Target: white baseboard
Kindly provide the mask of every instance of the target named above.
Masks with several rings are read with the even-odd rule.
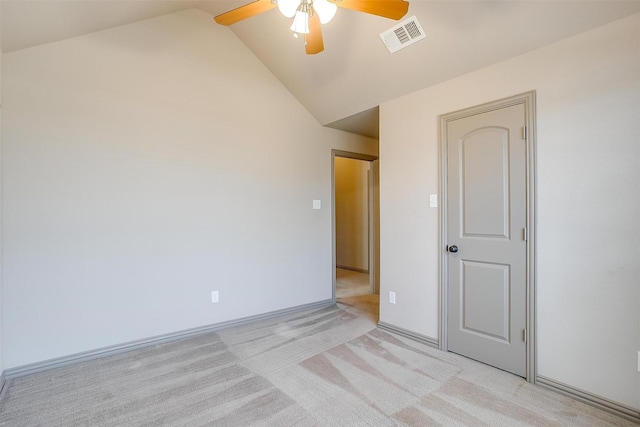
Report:
[[[538,375],[536,378],[536,385],[540,386],[570,397],[621,417],[636,422],[640,422],[640,411],[612,401],[603,398],[560,382]]]
[[[431,338],[421,334],[411,331],[405,329],[394,325],[383,322],[379,322],[378,326],[380,329],[395,333],[417,341],[434,348],[439,350],[439,342],[437,339]]]
[[[98,349],[21,366],[5,370],[2,375],[2,380],[8,380],[30,374],[108,356],[139,349],[150,346],[173,341],[243,325],[255,322],[268,320],[285,315],[317,308],[321,308],[335,304],[335,300],[326,300],[307,304],[271,312],[220,323],[171,333]]]

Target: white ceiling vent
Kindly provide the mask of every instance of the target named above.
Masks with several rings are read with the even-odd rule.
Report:
[[[390,52],[393,53],[410,45],[426,37],[426,35],[415,15],[379,35],[385,44]]]

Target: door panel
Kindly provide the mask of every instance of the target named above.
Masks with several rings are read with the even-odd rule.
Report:
[[[459,305],[463,308],[460,312],[462,317],[460,320],[463,330],[483,336],[508,342],[510,329],[509,316],[509,298],[510,294],[509,271],[509,266],[470,261],[461,262],[463,269],[460,294],[462,300]]]
[[[508,129],[498,128],[482,128],[465,136],[457,143],[461,145],[458,149],[462,188],[462,198],[461,205],[463,218],[461,222],[463,226],[463,236],[508,237],[509,225],[508,209],[509,205],[508,170]],[[488,175],[487,170],[494,172]]]
[[[447,313],[449,350],[522,376],[526,375],[526,344],[522,336],[526,325],[526,245],[523,232],[526,225],[526,142],[522,137],[522,130],[525,124],[525,109],[523,103],[447,122],[447,244],[457,246],[458,252],[448,252],[448,298]]]

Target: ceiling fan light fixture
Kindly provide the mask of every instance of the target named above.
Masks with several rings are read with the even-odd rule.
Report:
[[[278,0],[277,3],[278,8],[283,15],[288,18],[293,18],[300,4],[300,0]]]
[[[295,34],[309,34],[309,14],[305,11],[299,10],[296,11],[293,23],[290,28]]]
[[[325,24],[331,21],[335,15],[337,10],[336,4],[328,2],[328,0],[313,0],[313,8],[318,15],[320,19],[321,24]]]
[[[214,17],[214,21],[221,25],[229,26],[245,19],[270,10],[276,8],[286,17],[294,19],[290,28],[294,33],[294,38],[302,34],[305,42],[305,52],[310,56],[324,51],[324,45],[322,33],[322,24],[326,24],[334,17],[338,7],[379,16],[386,18],[398,20],[407,14],[409,2],[405,0],[252,0],[251,2]]]

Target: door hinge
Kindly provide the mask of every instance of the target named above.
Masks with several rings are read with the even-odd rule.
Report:
[[[525,125],[522,129],[522,139],[526,141],[527,139],[527,128]]]
[[[523,341],[526,343],[528,338],[527,333],[527,329],[523,329],[522,334]]]
[[[526,227],[524,228],[523,229],[523,239],[524,241],[528,241],[528,228]]]

